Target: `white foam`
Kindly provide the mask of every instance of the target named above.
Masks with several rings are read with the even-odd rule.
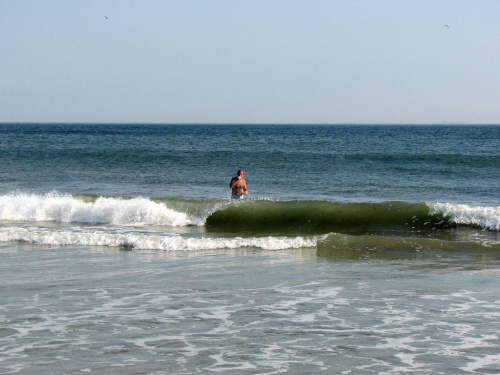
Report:
[[[474,373],[481,369],[486,368],[494,368],[498,369],[500,365],[500,354],[493,355],[488,355],[481,357],[476,357],[468,356],[468,359],[472,361],[465,366],[460,368],[464,371]]]
[[[31,243],[47,245],[68,246],[125,246],[143,250],[160,250],[175,251],[198,250],[233,249],[248,247],[270,250],[278,250],[315,247],[318,241],[325,236],[298,237],[252,237],[244,238],[240,237],[232,238],[188,237],[170,235],[156,232],[120,231],[103,230],[96,228],[84,229],[32,228],[11,227],[7,228],[0,228],[0,241],[6,242],[13,241],[21,241]]]
[[[71,196],[57,193],[51,193],[43,195],[18,193],[0,196],[0,221],[18,221],[39,222],[50,221],[67,223],[71,222],[108,224],[117,225],[139,225],[143,224],[154,225],[183,226],[190,225],[191,221],[186,214],[170,209],[163,203],[157,203],[149,199],[139,197],[131,199],[109,198],[101,197],[92,202],[86,202]]]
[[[471,206],[463,204],[439,203],[427,203],[430,210],[430,214],[441,214],[453,222],[460,225],[469,225],[478,226],[486,229],[500,231],[500,207],[491,207]]]

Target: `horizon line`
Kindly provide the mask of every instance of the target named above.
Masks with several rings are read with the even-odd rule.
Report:
[[[77,122],[55,121],[42,121],[38,122],[24,121],[0,121],[1,125],[10,124],[17,124],[50,125],[218,125],[227,126],[231,125],[240,126],[265,125],[272,126],[309,126],[313,125],[320,126],[355,126],[378,125],[386,125],[391,126],[400,125],[404,126],[407,125],[416,126],[420,125],[427,126],[452,125],[500,125],[500,122],[496,123],[477,123],[455,122],[433,122],[429,123],[411,122],[375,122],[371,123],[367,122],[357,123],[315,123],[313,122],[309,123],[265,122]]]

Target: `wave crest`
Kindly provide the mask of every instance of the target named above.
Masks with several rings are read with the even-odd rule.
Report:
[[[87,202],[68,195],[56,193],[50,193],[43,195],[18,193],[0,196],[0,221],[18,221],[39,222],[50,221],[66,223],[76,222],[83,223],[119,225],[155,225],[184,226],[192,224],[187,214],[170,209],[163,203],[157,203],[149,199],[140,197],[129,199],[100,197],[91,202]]]
[[[205,226],[208,231],[235,233],[250,232],[265,234],[321,234],[333,232],[352,233],[365,233],[369,231],[406,231],[445,228],[452,226],[468,226],[500,232],[500,207],[489,207],[469,206],[464,204],[391,202],[375,203],[340,203],[325,201],[270,201],[262,200],[233,203],[228,200],[210,201],[201,201],[166,199],[82,196],[74,196],[53,192],[44,195],[20,193],[13,193],[0,196],[0,221],[47,222],[98,224],[121,226],[143,225],[148,226]]]
[[[500,229],[500,207],[492,207],[470,206],[463,204],[439,203],[428,203],[430,214],[439,214],[446,218],[451,222],[458,225],[474,226],[490,230],[499,231]]]
[[[134,232],[130,231],[125,233],[114,231],[98,229],[64,230],[48,228],[28,228],[14,227],[10,228],[0,228],[0,242],[7,242],[18,241],[35,244],[59,246],[93,246],[116,247],[127,247],[139,250],[191,251],[246,248],[256,248],[266,250],[280,250],[316,247],[318,241],[323,239],[327,236],[283,236],[275,237],[271,236],[261,237],[232,237],[226,238],[186,237],[161,233]]]

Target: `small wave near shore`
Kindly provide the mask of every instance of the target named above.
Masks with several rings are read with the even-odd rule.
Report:
[[[484,207],[445,203],[384,202],[380,203],[343,203],[324,201],[291,201],[249,200],[234,203],[230,200],[199,200],[133,197],[108,197],[85,195],[74,196],[54,192],[45,194],[12,193],[0,196],[0,242],[18,241],[38,244],[64,246],[102,246],[165,250],[201,250],[251,248],[270,250],[302,248],[360,250],[403,248],[414,250],[437,248],[446,249],[497,249],[500,224],[500,207]],[[452,228],[466,228],[468,237],[450,241]],[[491,233],[484,241],[484,233]]]

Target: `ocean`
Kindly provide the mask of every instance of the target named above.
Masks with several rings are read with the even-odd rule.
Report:
[[[0,374],[321,374],[500,374],[500,125],[227,125],[91,124],[0,124]],[[243,168],[250,193],[242,200],[232,200],[228,182]]]

